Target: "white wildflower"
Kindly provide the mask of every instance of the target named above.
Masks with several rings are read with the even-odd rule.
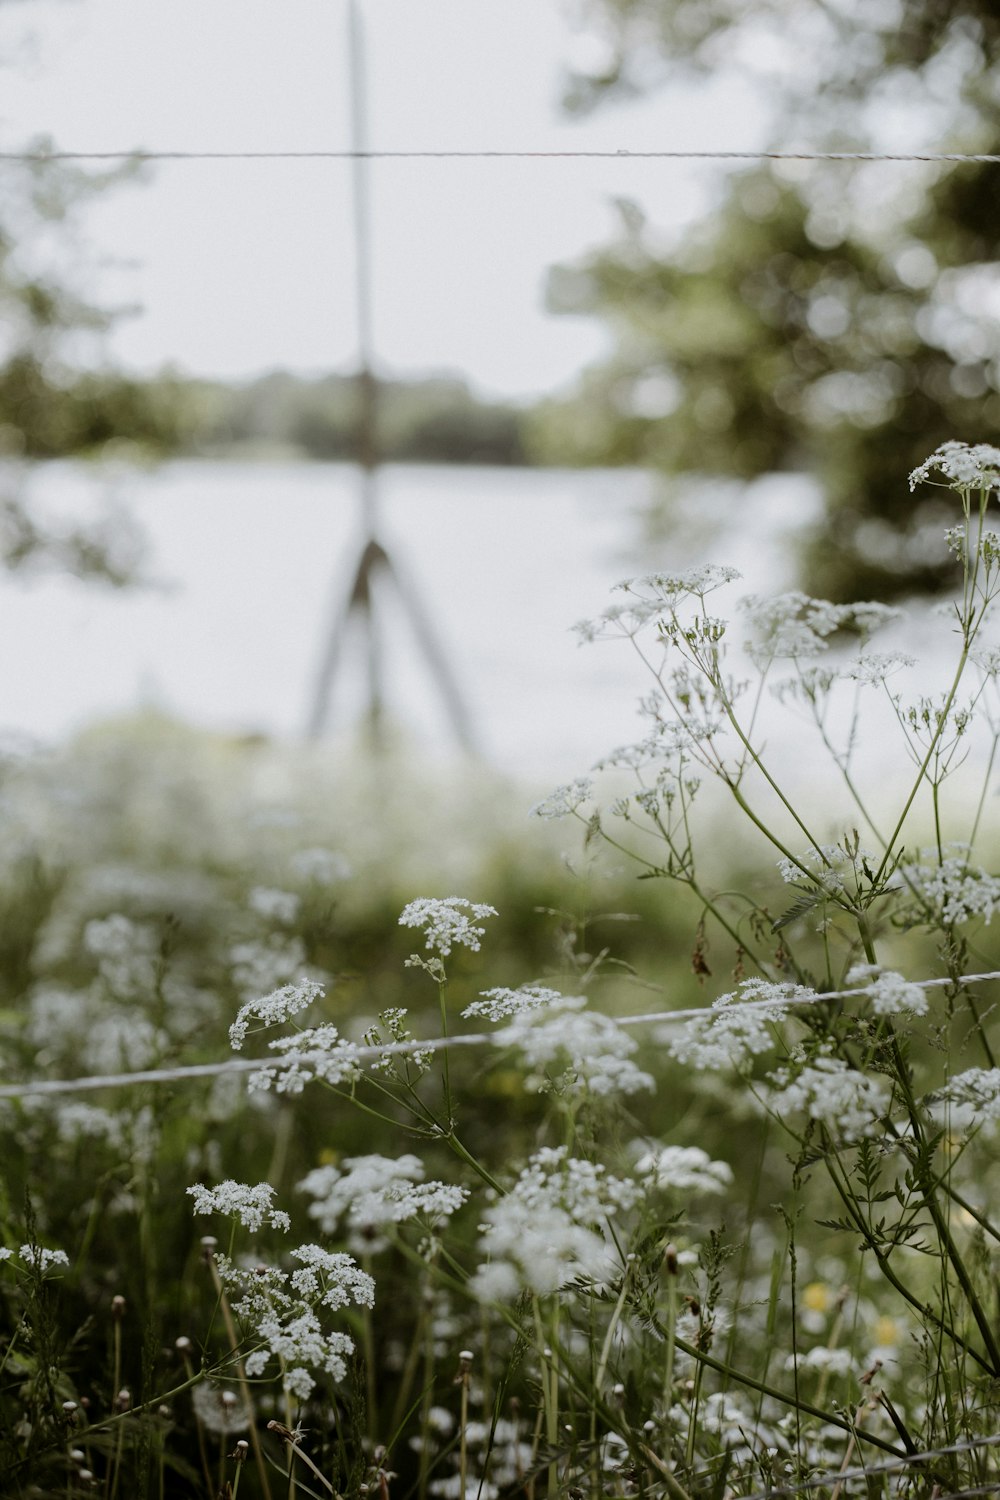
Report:
[[[477,951],[486,928],[474,926],[472,922],[498,915],[495,908],[486,904],[469,902],[466,898],[450,897],[441,899],[421,898],[409,903],[400,915],[399,924],[408,927],[423,928],[425,936],[425,948],[446,958],[455,944]]]
[[[561,1088],[594,1095],[631,1094],[655,1089],[654,1079],[630,1061],[639,1044],[608,1015],[587,1011],[585,996],[559,996],[547,1004],[544,1011],[530,1010],[522,1012],[496,1038],[498,1045],[518,1048],[532,1072],[525,1079],[526,1088],[543,1091],[554,1081],[544,1076],[547,1069],[558,1068]]]
[[[932,863],[909,865],[906,870],[907,881],[925,905],[930,907],[943,925],[950,925],[981,918],[987,926],[1000,904],[1000,880],[983,869],[971,866],[965,854],[954,854]]]
[[[351,1231],[351,1248],[370,1253],[383,1249],[389,1243],[380,1232],[389,1226],[419,1217],[433,1224],[457,1211],[469,1196],[466,1189],[436,1181],[424,1183],[424,1165],[415,1155],[406,1154],[394,1159],[373,1155],[344,1159],[343,1169],[329,1164],[313,1170],[297,1186],[315,1200],[307,1210],[326,1234],[334,1235],[345,1215]]]
[[[619,1224],[622,1214],[637,1202],[641,1191],[633,1181],[610,1176],[602,1165],[569,1157],[566,1147],[545,1148],[533,1155],[509,1193],[486,1207],[479,1249],[489,1259],[477,1269],[470,1286],[481,1299],[507,1301],[526,1288],[540,1295],[549,1295],[579,1278],[605,1285],[620,1272],[620,1260],[605,1223],[611,1220]]]
[[[495,1022],[517,1015],[543,1008],[562,998],[558,991],[541,985],[527,984],[514,989],[497,987],[481,992],[482,998],[471,1003],[462,1013],[463,1018],[483,1018]]]
[[[69,1259],[67,1253],[60,1249],[48,1249],[34,1244],[22,1244],[19,1253],[19,1257],[24,1264],[44,1275],[54,1268],[69,1266]]]
[[[584,803],[592,798],[594,789],[592,780],[588,778],[579,778],[571,783],[557,787],[550,795],[531,808],[531,815],[546,819],[554,819],[572,814]]]
[[[988,677],[995,678],[1000,676],[1000,646],[975,648],[970,654],[972,660]]]
[[[855,965],[846,976],[847,985],[862,987],[872,998],[873,1011],[879,1015],[909,1014],[922,1015],[927,1013],[929,1002],[927,990],[919,984],[906,980],[899,974],[893,971],[881,971],[878,966],[866,965]]]
[[[773,1111],[781,1117],[802,1113],[823,1125],[837,1138],[848,1142],[874,1135],[877,1123],[887,1114],[891,1097],[890,1086],[884,1078],[867,1076],[840,1059],[820,1053],[812,1062],[796,1071],[787,1068],[769,1076],[775,1086],[768,1101]]]
[[[774,1045],[773,1027],[787,1016],[787,1001],[811,998],[817,993],[805,987],[756,979],[743,981],[738,992],[720,996],[702,1017],[686,1023],[679,1031],[671,1027],[661,1028],[660,1038],[675,1061],[701,1069],[719,1071],[746,1069],[752,1057],[768,1050]]]
[[[285,1054],[273,1063],[264,1063],[248,1079],[248,1090],[265,1092],[273,1088],[278,1094],[300,1094],[308,1083],[319,1081],[333,1087],[345,1082],[354,1082],[360,1075],[359,1046],[340,1037],[337,1027],[330,1022],[289,1036],[278,1038],[269,1043],[270,1050]]]
[[[229,950],[233,981],[240,994],[248,999],[267,994],[292,981],[302,970],[305,964],[305,948],[299,938],[274,935],[266,942],[248,942],[235,945]]]
[[[987,444],[969,445],[953,440],[940,445],[924,462],[911,472],[909,479],[911,491],[922,481],[934,482],[931,477],[935,472],[943,477],[946,486],[960,490],[994,490],[1000,488],[1000,449]]]
[[[976,1126],[995,1126],[1000,1120],[1000,1069],[985,1070],[973,1068],[952,1077],[945,1085],[928,1096],[925,1102],[930,1106],[933,1114],[954,1129],[966,1129]]]
[[[282,1023],[326,994],[322,985],[310,980],[302,980],[296,984],[285,985],[263,997],[245,1002],[239,1009],[236,1020],[229,1028],[230,1045],[235,1050],[241,1050],[249,1032],[251,1021],[256,1020],[262,1023],[261,1029]]]
[[[824,1346],[818,1346],[797,1358],[793,1353],[786,1357],[784,1364],[785,1370],[812,1371],[820,1372],[835,1376],[848,1376],[855,1370],[855,1363],[849,1350],[845,1348],[831,1348]]]
[[[879,686],[884,684],[889,676],[893,675],[900,669],[916,665],[916,658],[899,650],[885,653],[865,653],[848,670],[848,676],[866,685]]]
[[[253,912],[265,920],[287,925],[294,923],[299,914],[301,903],[299,896],[292,892],[266,887],[255,887],[249,892],[248,905]]]
[[[270,1226],[287,1230],[291,1227],[288,1213],[271,1208],[271,1201],[276,1190],[265,1182],[252,1186],[227,1179],[212,1189],[198,1183],[188,1188],[187,1193],[194,1198],[194,1214],[207,1214],[215,1212],[235,1218],[246,1228],[256,1233],[266,1221]]]
[[[797,590],[768,598],[751,594],[739,602],[755,634],[747,649],[753,661],[761,668],[775,658],[811,657],[827,649],[827,637],[842,627],[849,618],[850,606],[832,605],[829,601],[813,599]]]
[[[296,851],[290,858],[290,867],[297,878],[322,886],[327,886],[350,879],[352,872],[350,864],[343,854],[319,846]]]
[[[684,1192],[723,1193],[734,1180],[731,1167],[724,1161],[711,1159],[701,1147],[666,1146],[653,1151],[643,1153],[636,1162],[635,1169],[638,1176],[651,1179],[654,1187]]]
[[[373,1307],[375,1286],[373,1279],[359,1268],[351,1256],[327,1251],[317,1245],[303,1245],[291,1253],[301,1266],[290,1274],[274,1266],[237,1267],[223,1255],[215,1259],[223,1283],[235,1293],[243,1293],[233,1305],[235,1316],[252,1327],[261,1344],[245,1357],[246,1373],[253,1378],[262,1375],[274,1356],[282,1367],[284,1391],[304,1401],[316,1386],[313,1371],[322,1371],[341,1381],[347,1374],[346,1358],[355,1348],[349,1334],[324,1329],[320,1314],[352,1305]]]
[[[703,564],[676,573],[656,572],[622,581],[615,586],[616,591],[635,593],[642,589],[655,595],[660,602],[672,607],[686,595],[702,598],[709,593],[744,576],[735,568],[727,565]]]

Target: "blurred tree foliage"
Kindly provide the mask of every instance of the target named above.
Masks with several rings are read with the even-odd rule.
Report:
[[[359,457],[358,383],[354,375],[329,375],[313,379],[278,370],[237,386],[165,375],[150,386],[150,397],[175,411],[181,406],[180,443],[184,452],[216,456],[237,453],[242,450],[285,451],[319,460],[350,461]],[[522,430],[524,415],[518,407],[478,399],[461,377],[434,376],[415,380],[378,379],[379,454],[385,461],[476,463],[490,465],[513,465],[527,463]]]
[[[131,580],[139,553],[138,536],[120,513],[89,524],[54,525],[34,512],[24,485],[27,461],[75,456],[105,457],[122,452],[157,455],[177,445],[179,407],[143,384],[99,365],[100,337],[115,314],[95,307],[84,292],[89,263],[76,235],[75,212],[95,194],[134,174],[131,168],[92,175],[55,163],[4,162],[0,178],[0,515],[0,563],[10,568],[54,566],[119,586]],[[51,150],[50,141],[32,141],[32,151]]]
[[[939,443],[949,438],[997,442],[1000,419],[1000,165],[796,164],[733,173],[710,216],[673,243],[630,202],[619,202],[620,233],[614,243],[552,273],[548,297],[553,311],[601,317],[613,331],[614,355],[586,373],[571,398],[546,402],[533,431],[536,451],[550,461],[647,465],[668,476],[750,479],[774,471],[807,471],[821,486],[826,509],[804,560],[810,587],[837,599],[935,589],[950,575],[940,553],[939,526],[944,502],[908,494],[904,476]],[[861,8],[849,0],[762,0],[750,9],[739,0],[579,0],[588,64],[570,78],[565,102],[579,112],[648,92],[685,73],[752,68],[775,104],[774,149],[864,151],[892,130],[901,150],[996,152],[1000,147],[1000,10],[989,0],[876,0]]]

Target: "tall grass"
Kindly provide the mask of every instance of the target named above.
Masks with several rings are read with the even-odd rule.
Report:
[[[53,808],[53,767],[8,768],[3,964],[5,1061],[0,1474],[10,1495],[475,1496],[935,1496],[996,1492],[1000,1350],[994,1197],[1000,1093],[990,921],[1000,902],[990,863],[1000,655],[988,632],[1000,580],[1000,540],[987,522],[1000,485],[1000,450],[943,447],[913,477],[954,491],[963,519],[946,537],[956,561],[956,596],[941,624],[954,648],[949,680],[932,684],[905,653],[871,647],[896,614],[876,603],[843,608],[795,594],[743,601],[735,624],[714,605],[738,575],[717,565],[630,581],[583,639],[622,639],[651,673],[642,738],[535,809],[582,825],[581,877],[518,882],[469,868],[468,896],[399,893],[387,871],[365,914],[339,851],[274,816],[247,831],[228,805],[177,776],[138,820],[127,777],[101,775]],[[141,1070],[157,1078],[47,1094],[38,1082]],[[181,1071],[198,1060],[218,1064],[207,1079]]]

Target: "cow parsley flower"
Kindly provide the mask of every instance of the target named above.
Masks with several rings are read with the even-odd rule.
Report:
[[[592,798],[594,788],[592,780],[588,778],[579,778],[571,783],[559,786],[547,797],[531,808],[531,815],[545,819],[553,819],[567,816],[575,812],[579,806]]]
[[[295,893],[268,887],[255,887],[249,892],[248,903],[250,910],[265,920],[287,925],[294,923],[298,917],[301,906],[300,897]]]
[[[479,921],[498,914],[495,908],[486,904],[469,902],[466,898],[451,897],[442,899],[420,898],[409,903],[400,915],[399,925],[424,929],[426,949],[446,958],[455,944],[479,951],[485,928],[473,925],[473,921]]]
[[[745,1070],[754,1056],[769,1050],[774,1044],[773,1027],[787,1016],[787,1001],[813,998],[815,991],[788,983],[776,983],[756,978],[742,982],[738,992],[720,996],[705,1013],[704,1019],[699,1017],[688,1022],[679,1030],[663,1027],[660,1034],[669,1054],[680,1063],[710,1071]]]
[[[926,1101],[936,1118],[944,1119],[952,1129],[967,1129],[974,1126],[995,1126],[1000,1120],[1000,1068],[986,1070],[973,1068],[952,1077],[943,1087],[928,1095]]]
[[[605,1096],[655,1090],[653,1076],[639,1069],[631,1059],[639,1046],[633,1037],[607,1015],[586,1010],[586,997],[557,996],[540,1012],[533,1008],[515,1015],[512,1023],[496,1036],[497,1044],[518,1048],[532,1072],[525,1079],[526,1088],[541,1091],[553,1087],[553,1078],[545,1076],[547,1069],[559,1068],[558,1086],[563,1090]]]
[[[282,1023],[325,995],[324,987],[313,981],[305,979],[295,984],[287,984],[260,998],[250,1000],[241,1005],[236,1019],[229,1029],[230,1044],[233,1050],[241,1050],[251,1028],[250,1023],[254,1020],[260,1021],[262,1029]]]
[[[987,444],[970,445],[952,440],[939,446],[924,462],[910,473],[909,482],[911,491],[921,482],[935,482],[931,477],[935,472],[942,477],[946,486],[958,490],[995,490],[1000,488],[1000,449]]]
[[[970,866],[966,850],[938,860],[934,850],[924,852],[932,857],[930,862],[906,866],[907,883],[943,925],[957,924],[980,918],[987,926],[1000,905],[1000,880],[980,867]]]
[[[635,1170],[638,1176],[648,1179],[653,1187],[681,1192],[704,1192],[716,1194],[724,1192],[734,1181],[732,1168],[725,1161],[713,1161],[703,1149],[698,1147],[666,1146],[650,1152],[644,1152],[635,1163]]]
[[[215,1260],[222,1282],[240,1299],[233,1302],[235,1316],[250,1326],[260,1345],[245,1357],[246,1373],[253,1378],[262,1375],[273,1357],[279,1360],[284,1391],[304,1401],[315,1387],[314,1371],[321,1371],[340,1381],[347,1376],[347,1358],[355,1349],[350,1335],[324,1327],[324,1316],[354,1304],[366,1307],[374,1306],[375,1281],[349,1255],[328,1251],[317,1245],[302,1245],[291,1253],[301,1266],[289,1273],[276,1266],[239,1267],[222,1255]]]
[[[779,1118],[801,1113],[822,1124],[838,1139],[848,1142],[874,1135],[878,1123],[888,1111],[891,1098],[890,1086],[885,1079],[864,1074],[852,1068],[841,1059],[820,1053],[811,1063],[796,1070],[787,1067],[770,1076],[774,1086],[767,1102]]]
[[[566,1147],[544,1148],[532,1156],[508,1194],[496,1200],[485,1209],[483,1230],[478,1246],[485,1259],[472,1278],[471,1288],[484,1301],[509,1301],[525,1289],[547,1296],[581,1278],[604,1286],[614,1278],[621,1267],[618,1253],[605,1227],[608,1220],[616,1221],[639,1200],[642,1191],[634,1181],[612,1177],[602,1165],[570,1157]]]
[[[264,1182],[253,1186],[226,1179],[214,1188],[208,1188],[199,1183],[188,1188],[187,1193],[194,1198],[194,1214],[207,1214],[215,1212],[235,1218],[246,1228],[254,1232],[258,1231],[266,1221],[270,1226],[289,1231],[290,1221],[288,1214],[270,1207],[276,1189]]]
[[[927,1014],[929,999],[926,989],[919,984],[906,980],[899,974],[893,971],[882,971],[876,966],[866,964],[853,966],[846,976],[847,986],[859,986],[870,995],[874,1012],[879,1015],[893,1015],[898,1014],[921,1015]]]
[[[656,572],[622,581],[615,586],[615,590],[630,593],[637,593],[640,589],[654,595],[662,604],[672,608],[686,595],[703,598],[709,593],[744,576],[735,568],[727,565],[703,564],[676,573]]]
[[[388,1243],[381,1230],[417,1217],[435,1223],[455,1212],[468,1199],[468,1189],[435,1181],[423,1183],[425,1167],[419,1158],[409,1153],[394,1159],[374,1155],[346,1158],[342,1168],[330,1164],[314,1169],[297,1186],[315,1200],[307,1210],[326,1234],[334,1235],[345,1215],[351,1231],[351,1249],[372,1254],[385,1248]]]
[[[872,652],[861,655],[849,670],[848,675],[853,679],[863,684],[873,686],[882,686],[890,676],[903,668],[916,665],[916,658],[901,651],[882,653]]]
[[[273,1087],[276,1093],[299,1094],[309,1082],[319,1081],[333,1087],[345,1082],[354,1082],[360,1075],[359,1047],[340,1037],[337,1027],[330,1022],[320,1026],[274,1040],[268,1045],[272,1051],[284,1054],[279,1061],[261,1066],[248,1080],[248,1090],[266,1092]]]
[[[69,1261],[67,1253],[60,1249],[50,1249],[34,1244],[24,1244],[20,1246],[19,1257],[24,1264],[43,1275],[58,1267],[69,1267]]]
[[[561,999],[560,992],[542,985],[526,984],[514,989],[497,987],[481,992],[482,998],[471,1003],[462,1013],[463,1018],[483,1018],[494,1022],[541,1009]]]

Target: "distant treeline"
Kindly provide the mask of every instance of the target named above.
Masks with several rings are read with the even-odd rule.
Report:
[[[0,371],[0,451],[38,459],[98,454],[111,446],[132,443],[160,456],[234,456],[249,452],[297,455],[318,460],[349,461],[358,457],[359,397],[356,380],[348,374],[309,379],[279,370],[240,385],[192,378],[169,372],[141,381],[113,373],[78,375],[50,370],[32,359],[21,358]],[[462,377],[441,376],[414,380],[378,380],[378,454],[385,461],[520,465],[529,463],[529,409],[477,398]]]

